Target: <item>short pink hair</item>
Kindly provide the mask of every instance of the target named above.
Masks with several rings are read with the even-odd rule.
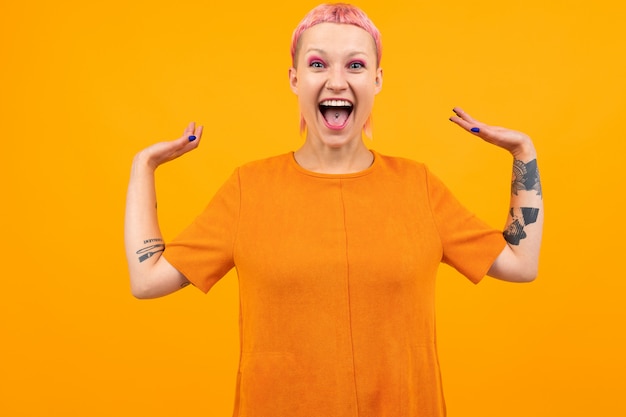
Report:
[[[343,3],[337,3],[335,4],[323,4],[316,7],[309,12],[302,20],[293,32],[291,48],[292,65],[296,67],[296,57],[298,50],[300,37],[304,31],[320,23],[336,23],[353,25],[365,30],[371,35],[375,43],[377,58],[377,66],[380,66],[382,51],[382,47],[381,34],[374,24],[362,10],[355,6]]]

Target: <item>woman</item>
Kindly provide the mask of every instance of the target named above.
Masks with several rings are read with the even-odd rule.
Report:
[[[530,281],[536,276],[543,218],[541,191],[534,147],[528,135],[479,122],[457,107],[450,120],[470,133],[510,152],[514,158],[514,176],[505,232],[494,230],[463,208],[439,180],[420,163],[381,155],[367,148],[362,140],[377,93],[382,89],[381,48],[379,32],[363,12],[349,4],[322,5],[311,11],[294,31],[289,82],[299,101],[305,141],[299,150],[239,167],[194,222],[165,248],[157,221],[153,171],[160,165],[197,148],[203,129],[191,123],[178,140],[152,145],[134,158],[127,200],[125,239],[133,294],[139,298],[159,297],[192,283],[205,292],[233,267],[238,269],[241,306],[241,356],[234,416],[445,416],[435,341],[434,308],[435,274],[440,261],[450,264],[475,283],[486,274],[507,281]]]

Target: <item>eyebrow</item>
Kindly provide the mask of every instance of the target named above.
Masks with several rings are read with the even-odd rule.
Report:
[[[321,54],[324,55],[326,54],[326,51],[322,49],[318,48],[310,48],[305,51],[305,53],[307,53],[316,52]],[[355,51],[350,53],[347,55],[351,57],[353,56],[360,55],[366,55],[368,54],[364,51]]]

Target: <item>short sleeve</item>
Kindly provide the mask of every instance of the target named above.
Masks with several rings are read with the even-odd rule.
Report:
[[[166,245],[166,249],[163,256],[193,284],[205,293],[234,266],[233,249],[236,237],[240,208],[240,188],[238,169],[221,187],[201,214],[183,231],[174,239]]]
[[[432,213],[439,233],[443,249],[443,262],[453,267],[473,282],[478,283],[486,274],[497,257],[502,251],[506,244],[501,231],[490,226],[464,207],[454,196],[451,192],[437,177],[427,170],[428,189]]]

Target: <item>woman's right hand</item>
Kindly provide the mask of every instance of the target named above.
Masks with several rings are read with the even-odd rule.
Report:
[[[161,256],[165,246],[159,227],[156,206],[156,193],[154,181],[154,170],[160,165],[176,158],[198,147],[202,132],[202,126],[196,127],[192,121],[187,127],[181,137],[175,140],[157,143],[139,152],[134,158],[128,187],[125,220],[125,245],[130,275],[131,291],[138,298],[153,298],[168,294],[181,288],[189,283],[185,277]],[[150,250],[149,257],[140,256]]]
[[[199,144],[202,134],[203,126],[196,126],[195,122],[191,122],[186,128],[183,134],[180,138],[170,141],[156,143],[139,152],[137,157],[145,161],[151,169],[155,169],[160,165],[182,156],[184,154],[197,148]]]

